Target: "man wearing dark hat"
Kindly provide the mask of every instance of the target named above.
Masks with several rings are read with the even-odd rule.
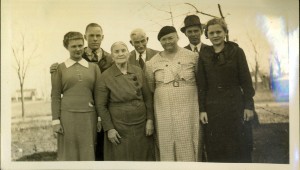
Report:
[[[202,43],[201,40],[201,36],[203,32],[202,25],[198,16],[194,15],[188,15],[184,20],[184,27],[183,27],[180,29],[182,33],[183,33],[188,37],[190,44],[184,47],[185,48],[187,49],[195,52],[200,53],[201,49],[208,45]],[[198,160],[202,160],[203,162],[207,161],[207,155],[206,157],[205,147],[203,143],[202,144],[203,139],[201,140],[199,140],[199,149],[203,151],[201,152],[202,151],[197,152],[199,153],[198,157],[199,156]],[[200,138],[203,138],[203,133],[202,128],[200,128],[199,135]]]
[[[206,46],[208,45],[201,43],[201,36],[203,32],[202,25],[198,16],[194,15],[188,15],[184,20],[184,27],[180,28],[181,32],[185,34],[189,40],[190,44],[184,47],[185,48],[195,52],[200,52],[200,50]]]

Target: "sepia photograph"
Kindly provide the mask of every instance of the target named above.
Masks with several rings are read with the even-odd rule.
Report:
[[[178,170],[187,169],[248,169],[299,170],[299,0],[293,0],[222,0],[58,0],[1,0],[1,7],[1,170],[30,169],[125,169],[133,170],[146,169]]]

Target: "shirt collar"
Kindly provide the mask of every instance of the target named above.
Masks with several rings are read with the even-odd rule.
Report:
[[[66,68],[68,68],[75,64],[76,63],[78,63],[83,66],[87,68],[88,68],[88,62],[86,60],[82,59],[77,62],[69,58],[65,61]]]
[[[196,45],[198,52],[200,52],[201,46],[202,43],[200,41],[200,43]],[[195,45],[191,44],[190,45],[190,46],[192,50],[193,51],[194,51]]]
[[[92,57],[93,53],[92,52],[93,50],[88,47],[86,47],[85,50],[85,52],[89,58],[90,60]],[[98,57],[98,62],[100,58],[101,60],[102,56],[102,49],[100,48],[96,50],[96,53],[99,58]]]
[[[142,58],[145,62],[146,56],[146,49],[142,54]],[[135,50],[136,56],[136,60],[139,60],[139,57],[140,53],[139,52]]]

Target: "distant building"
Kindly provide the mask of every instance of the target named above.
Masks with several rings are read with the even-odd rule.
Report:
[[[23,89],[23,92],[24,100],[29,100],[34,101],[40,98],[37,97],[37,90],[35,89]],[[17,101],[21,100],[21,90],[16,90],[15,94],[16,95],[11,97],[12,101]]]

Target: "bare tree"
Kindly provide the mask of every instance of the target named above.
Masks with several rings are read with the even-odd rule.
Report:
[[[22,110],[22,115],[23,119],[25,115],[24,96],[24,87],[25,79],[27,74],[28,68],[31,62],[31,61],[35,55],[37,48],[36,44],[33,48],[31,48],[26,44],[25,37],[24,33],[21,33],[21,39],[19,44],[17,45],[12,45],[12,50],[16,65],[14,67],[18,76],[19,83],[20,87],[21,96]]]
[[[263,70],[266,63],[266,62],[270,62],[269,59],[266,61],[268,55],[265,54],[262,48],[264,46],[261,41],[254,39],[253,36],[250,36],[249,32],[247,32],[247,36],[249,41],[252,48],[252,50],[251,50],[254,54],[254,64],[250,64],[252,69],[254,72],[254,87],[256,91],[258,88],[258,79],[260,79],[261,80],[264,87],[264,88],[268,89],[272,88],[270,86],[270,73],[271,75],[270,71],[268,75],[268,71],[267,69],[267,73],[262,73],[264,72]],[[253,35],[256,35],[255,32]]]
[[[170,11],[163,10],[157,7],[156,7],[148,2],[146,3],[151,6],[153,8],[160,11],[165,12],[169,14],[171,18],[165,19],[168,20],[172,19],[171,20],[172,24],[173,27],[174,25],[174,21],[173,17],[174,19],[173,14],[170,4],[169,7]]]
[[[255,80],[254,85],[256,91],[257,89],[257,84],[258,80],[259,68],[258,56],[259,54],[256,46],[252,38],[249,34],[248,32],[247,34],[249,39],[251,43],[251,45],[254,51],[254,61],[255,59],[254,70],[253,68],[254,72],[254,78]]]
[[[198,10],[193,4],[189,3],[183,3],[191,6],[195,9],[196,14],[197,13],[199,13],[203,15],[209,16],[215,18],[219,18],[219,17],[206,13],[203,12]],[[219,7],[219,5],[218,3],[219,9],[219,10],[222,16],[220,5]]]
[[[186,4],[193,7],[194,8],[196,13],[199,13],[203,15],[209,16],[215,18],[222,18],[225,22],[225,18],[222,11],[221,6],[222,5],[218,4],[218,9],[221,17],[219,17],[206,13],[203,12],[198,10],[193,4],[189,3],[184,3]],[[227,33],[226,37],[226,41],[229,41],[229,36]]]

